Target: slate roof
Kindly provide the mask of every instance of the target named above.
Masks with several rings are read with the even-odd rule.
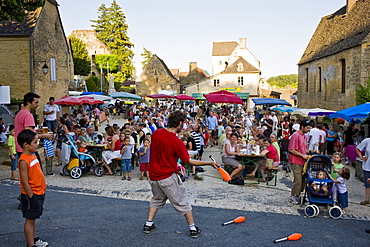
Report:
[[[299,65],[306,63],[325,57],[329,56],[365,43],[364,39],[370,32],[370,0],[357,0],[350,12],[346,14],[346,5],[334,13],[322,18],[318,26],[298,64]]]
[[[167,66],[163,61],[163,60],[159,58],[156,54],[154,54],[149,62],[149,63],[153,63],[158,62],[161,64],[168,75],[177,81],[178,81],[178,79],[174,77],[170,70],[169,70]],[[148,68],[148,67],[149,66],[145,67]]]
[[[238,43],[236,42],[213,42],[212,56],[227,56],[231,55],[231,54],[235,49],[238,45]]]
[[[240,57],[235,62],[230,65],[223,71],[220,73],[226,74],[224,73],[231,74],[251,73],[255,73],[260,72],[260,70],[256,68],[245,60],[244,58]],[[238,64],[240,64],[241,62],[244,66],[244,67],[243,71],[238,71]]]
[[[36,25],[38,19],[42,9],[43,8],[38,8],[34,11],[30,12],[26,18],[25,22],[21,23],[14,21],[1,21],[0,24],[0,35],[12,35],[10,34],[19,35],[30,35],[33,31]]]

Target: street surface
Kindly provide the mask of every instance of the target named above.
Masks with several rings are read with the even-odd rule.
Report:
[[[178,216],[170,204],[159,210],[155,220],[157,230],[149,234],[142,233],[142,227],[145,222],[151,194],[147,180],[139,180],[139,168],[135,167],[131,181],[122,181],[118,175],[97,177],[92,173],[85,174],[77,180],[59,175],[59,167],[54,167],[55,177],[46,176],[47,188],[44,214],[37,222],[38,236],[49,242],[50,246],[250,246],[326,246],[330,245],[351,246],[370,246],[370,234],[365,233],[365,229],[370,228],[370,207],[358,204],[364,199],[364,188],[362,183],[354,177],[354,170],[351,166],[351,179],[346,183],[349,190],[349,206],[347,215],[338,220],[331,219],[324,208],[320,208],[320,216],[313,218],[304,217],[304,208],[287,203],[290,192],[292,175],[280,170],[277,186],[266,186],[266,184],[248,184],[244,186],[230,185],[222,180],[217,170],[205,165],[204,180],[199,182],[191,178],[185,182],[193,208],[196,223],[204,233],[197,239],[191,239],[188,235],[188,227],[183,216]],[[0,202],[0,213],[2,217],[0,227],[0,239],[4,246],[26,246],[23,231],[24,220],[21,215],[21,211],[17,210],[18,203],[17,199],[20,190],[18,182],[9,180],[10,167],[0,166],[0,188],[2,195]],[[287,236],[298,231],[304,235],[301,240],[273,244],[273,240]],[[211,153],[220,162],[220,153],[218,148],[207,148],[203,157],[206,161]],[[239,216],[247,216],[244,223],[221,226],[222,223],[233,219]],[[255,179],[246,179],[246,183],[255,182]],[[112,120],[122,126],[124,121]]]

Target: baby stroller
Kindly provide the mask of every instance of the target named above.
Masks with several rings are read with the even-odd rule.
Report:
[[[102,163],[96,163],[95,159],[91,155],[87,153],[78,152],[78,149],[71,135],[67,135],[67,140],[62,145],[61,155],[62,157],[62,169],[61,173],[64,175],[69,176],[69,174],[72,178],[76,179],[80,178],[82,174],[88,173],[91,169],[94,170],[95,175],[99,177],[103,175],[104,169]]]
[[[332,166],[332,162],[330,158],[326,156],[322,155],[314,155],[307,160],[303,169],[303,176],[307,179],[306,184],[305,191],[301,193],[300,200],[300,205],[302,206],[306,200],[307,196],[308,205],[305,206],[304,212],[307,217],[313,217],[318,216],[320,210],[318,206],[326,206],[326,208],[330,208],[329,211],[329,215],[334,219],[339,219],[343,213],[340,207],[334,206],[333,187],[334,182],[328,176],[331,172]],[[320,170],[325,172],[325,179],[318,179],[317,176]],[[311,186],[315,185],[316,190]]]

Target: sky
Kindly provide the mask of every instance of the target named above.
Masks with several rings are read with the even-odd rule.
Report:
[[[272,76],[298,73],[297,65],[309,41],[322,17],[333,13],[346,4],[346,0],[236,0],[232,1],[216,0],[117,0],[125,15],[129,27],[128,34],[130,40],[135,46],[133,50],[135,55],[134,62],[138,76],[141,71],[143,59],[140,55],[144,47],[163,60],[169,69],[179,69],[183,71],[189,71],[189,62],[197,62],[198,67],[212,73],[212,42],[239,41],[239,38],[246,38],[247,47],[260,62],[261,66],[262,77],[268,78]],[[59,4],[59,9],[66,35],[69,36],[73,30],[93,30],[91,20],[96,20],[98,16],[97,10],[103,3],[109,7],[113,0],[57,0]]]

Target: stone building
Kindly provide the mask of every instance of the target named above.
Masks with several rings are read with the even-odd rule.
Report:
[[[40,104],[37,114],[41,115],[43,106],[47,102],[49,97],[53,96],[57,99],[62,97],[68,95],[68,83],[73,80],[73,61],[70,47],[66,39],[58,8],[58,3],[54,0],[47,0],[44,6],[29,14],[26,21],[22,23],[7,21],[0,22],[0,52],[1,56],[0,63],[0,84],[10,86],[11,99],[23,99],[23,95],[30,91],[41,95]],[[43,73],[43,67],[48,66],[48,73]]]
[[[111,53],[109,49],[102,41],[98,39],[95,31],[93,30],[75,30],[71,32],[70,36],[72,36],[81,40],[86,46],[87,52],[88,50],[88,55],[91,57],[95,55],[111,55]]]
[[[155,54],[154,54],[149,62],[147,66],[143,71],[138,78],[136,82],[136,94],[142,96],[161,93],[165,93],[173,95],[177,95],[179,91],[180,87],[180,83],[178,79],[174,77],[170,70],[169,70],[164,62]]]
[[[235,93],[251,106],[250,98],[259,97],[259,84],[261,71],[260,70],[260,62],[250,51],[247,47],[245,38],[240,38],[239,43],[235,42],[213,42],[212,59],[212,69],[213,75],[205,78],[199,81],[193,81],[186,86],[186,94],[197,98],[201,98],[203,94],[221,90],[226,90]]]
[[[355,106],[356,86],[359,83],[365,86],[369,78],[370,66],[370,0],[347,0],[347,4],[335,12],[322,18],[318,26],[298,64],[299,65],[298,94],[298,107],[309,108],[319,107],[334,110],[339,110]]]

